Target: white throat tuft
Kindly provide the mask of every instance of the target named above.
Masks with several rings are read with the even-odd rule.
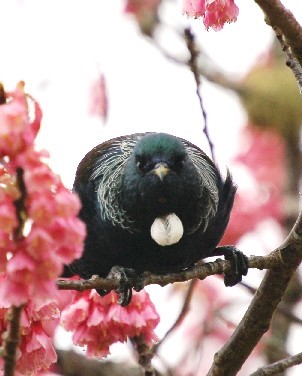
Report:
[[[151,227],[151,236],[155,242],[162,246],[168,246],[176,243],[182,238],[184,230],[182,223],[178,216],[174,213],[161,217],[156,218],[153,223]]]

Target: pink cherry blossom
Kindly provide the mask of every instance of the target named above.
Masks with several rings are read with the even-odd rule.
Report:
[[[87,355],[102,357],[108,355],[110,345],[116,342],[125,342],[129,338],[143,335],[146,343],[150,345],[157,340],[154,330],[159,321],[159,317],[148,295],[144,290],[139,293],[133,291],[133,296],[130,304],[125,307],[121,307],[117,302],[117,296],[113,291],[104,297],[100,297],[94,290],[81,293],[77,293],[73,303],[66,307],[61,316],[61,323],[65,329],[73,332],[73,340],[74,344],[81,346],[87,345]]]
[[[31,326],[29,331],[22,339],[20,347],[20,356],[17,360],[17,370],[19,373],[24,375],[35,374],[37,370],[47,370],[51,364],[57,360],[57,356],[54,348],[52,343],[52,339],[45,331],[41,323],[39,322],[34,322]]]
[[[216,31],[222,29],[225,23],[236,21],[239,11],[238,7],[234,2],[234,0],[183,0],[183,11],[188,17],[199,18],[203,17],[203,21],[206,29],[212,28]]]
[[[14,91],[8,94],[9,103],[2,104],[0,111],[0,121],[1,125],[0,132],[0,157],[8,156],[12,157],[25,150],[27,146],[32,144],[40,127],[40,123],[42,115],[41,110],[37,102],[33,100],[35,115],[33,120],[29,119],[28,108],[28,103],[26,95],[24,93],[24,82],[19,83]]]
[[[210,26],[215,30],[219,30],[223,28],[224,24],[232,22],[236,20],[238,16],[239,10],[233,0],[206,0],[206,10],[203,22],[208,30]]]
[[[17,225],[16,211],[13,203],[8,196],[6,200],[5,197],[2,197],[4,200],[0,202],[0,225],[1,231],[5,232],[6,233],[11,233]]]
[[[183,0],[183,8],[184,12],[188,17],[199,18],[204,16],[205,12],[205,0]]]
[[[32,300],[38,308],[39,308],[52,297],[56,297],[58,293],[55,282],[55,278],[57,277],[58,270],[60,271],[61,263],[55,260],[51,261],[47,260],[44,261],[32,259],[25,249],[19,249],[7,263],[6,275],[3,276],[0,291],[0,300],[8,301],[11,305],[18,305],[23,304],[32,297]]]

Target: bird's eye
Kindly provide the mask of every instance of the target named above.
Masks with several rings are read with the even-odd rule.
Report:
[[[137,156],[136,161],[136,165],[139,172],[143,172],[145,170],[145,166],[146,162],[141,156]]]
[[[138,161],[136,165],[138,170],[141,171],[142,171],[142,165],[141,161]]]
[[[175,169],[179,171],[180,170],[182,169],[185,163],[184,157],[182,156],[175,158],[174,163]]]

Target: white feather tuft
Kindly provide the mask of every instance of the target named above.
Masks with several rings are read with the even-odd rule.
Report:
[[[184,230],[182,223],[178,216],[174,213],[165,216],[156,218],[153,223],[151,227],[151,236],[155,242],[162,246],[168,246],[176,243],[182,238]]]

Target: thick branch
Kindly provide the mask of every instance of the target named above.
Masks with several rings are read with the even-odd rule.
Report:
[[[139,366],[133,365],[126,363],[122,363],[107,361],[101,361],[94,359],[89,359],[85,356],[81,354],[75,352],[71,350],[60,350],[56,350],[58,357],[57,365],[59,369],[59,373],[65,376],[109,376],[143,376],[142,370]]]
[[[278,0],[254,0],[264,12],[267,17],[267,22],[273,27],[277,27],[285,37],[287,42],[290,46],[293,52],[301,66],[302,64],[302,27],[295,18],[291,11],[285,8],[282,3]]]
[[[302,214],[300,213],[295,225],[285,242],[274,252],[278,252],[282,260],[283,266],[276,266],[267,272],[248,309],[240,323],[229,340],[215,356],[213,364],[207,376],[228,376],[235,375],[240,369],[263,335],[268,330],[273,315],[284,293],[291,278],[302,259]]]

